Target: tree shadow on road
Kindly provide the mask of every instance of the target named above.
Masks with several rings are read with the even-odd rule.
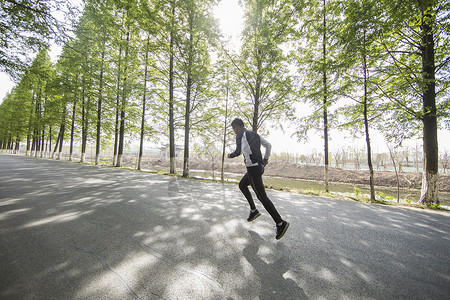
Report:
[[[4,168],[0,174],[0,254],[1,258],[0,299],[19,299],[33,298],[42,299],[291,299],[320,298],[376,298],[380,299],[409,298],[445,299],[448,294],[448,251],[437,251],[433,248],[448,249],[450,225],[449,217],[404,209],[370,205],[332,199],[268,191],[283,217],[291,223],[291,229],[281,241],[275,242],[272,218],[265,213],[255,222],[247,223],[248,205],[237,186],[108,168],[101,168],[79,164],[27,158],[0,156],[0,164]],[[418,284],[427,277],[425,288]]]
[[[277,243],[277,250],[281,253],[281,257],[272,262],[267,262],[261,258],[258,253],[259,249],[267,243],[259,234],[253,231],[249,231],[251,238],[248,245],[243,250],[243,254],[246,260],[250,263],[260,279],[261,288],[259,296],[259,299],[307,299],[307,297],[303,290],[293,279],[284,277],[284,275],[289,269],[289,263],[286,255],[284,255],[287,250],[285,248],[283,243]]]

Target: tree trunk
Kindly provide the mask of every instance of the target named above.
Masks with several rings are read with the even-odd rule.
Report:
[[[87,138],[87,129],[88,131],[87,124],[87,109],[85,87],[86,81],[85,83],[85,79],[83,76],[82,85],[82,121],[81,119],[82,127],[82,138],[81,153],[81,157],[80,162],[83,163],[85,162],[85,157]]]
[[[258,74],[256,79],[255,88],[254,100],[255,100],[254,104],[252,130],[256,133],[257,133],[258,127],[260,99],[261,80],[261,74],[260,74],[262,66],[260,54],[258,52],[257,57],[257,66]]]
[[[259,92],[259,82],[257,82],[256,87],[255,99],[253,115],[252,132],[253,130],[256,134],[257,133],[258,127],[258,123],[259,107],[260,103],[259,102],[260,93]]]
[[[42,132],[42,141],[43,139],[41,150],[41,158],[46,157],[47,155],[48,145],[51,132],[49,130],[48,134],[44,129]],[[51,131],[51,128],[50,129]]]
[[[49,130],[48,141],[49,145],[49,149],[47,149],[47,144],[46,147],[46,153],[48,153],[48,157],[49,159],[52,154],[51,150],[52,144],[52,126],[50,126]]]
[[[193,25],[192,16],[190,16],[189,21],[190,34],[189,38],[188,55],[188,64],[187,69],[188,69],[186,89],[186,94],[185,117],[185,135],[184,152],[183,173],[182,177],[189,177],[189,150],[190,128],[190,124],[191,102],[192,78],[193,58]]]
[[[435,80],[435,56],[433,30],[434,24],[433,7],[431,1],[426,1],[426,3],[422,8],[422,23],[421,27],[422,35],[422,70],[424,85],[422,97],[423,101],[423,137],[424,157],[425,165],[423,177],[422,194],[419,203],[424,203],[429,206],[433,203],[439,204],[438,193],[438,157],[437,124],[436,103]]]
[[[366,57],[365,53],[363,53],[363,58],[364,80],[364,102],[363,100],[364,108],[364,121],[366,140],[367,152],[367,156],[369,171],[370,198],[371,201],[375,201],[375,196],[374,177],[374,173],[372,161],[371,145],[370,140],[369,130],[368,111],[368,102],[367,91],[368,75]],[[365,44],[364,47],[365,50]]]
[[[225,116],[224,127],[223,140],[222,155],[221,174],[221,181],[224,182],[224,170],[226,145],[227,129],[228,123],[227,125],[228,115],[228,100],[229,94],[228,77],[227,80],[226,92],[225,107]]]
[[[145,61],[144,84],[143,98],[142,107],[141,125],[140,136],[140,142],[139,153],[137,169],[141,171],[141,167],[143,152],[144,135],[145,131],[145,124],[146,102],[147,82],[148,66],[148,62],[149,48],[150,38],[148,35],[147,40],[146,50]]]
[[[26,156],[28,156],[31,149],[31,139],[32,141],[31,134],[33,118],[33,107],[35,96],[34,91],[33,93],[31,106],[30,113],[28,123],[27,141],[26,144]]]
[[[70,144],[69,157],[69,161],[72,161],[73,159],[74,138],[75,121],[76,113],[77,94],[75,92],[75,94],[72,111],[71,129],[70,138]]]
[[[325,191],[329,193],[329,151],[328,130],[328,114],[327,107],[328,109],[327,92],[328,94],[327,87],[327,73],[326,67],[327,69],[326,53],[326,0],[323,0],[323,87],[324,91],[323,106],[323,112],[324,134],[324,154],[325,176]]]
[[[11,153],[12,145],[12,135],[10,132],[9,135],[7,147],[7,153]]]
[[[59,145],[59,152],[57,158],[59,160],[61,156],[62,147],[63,143],[65,127],[65,118],[67,110],[65,106],[64,105],[62,119],[58,133],[57,139],[55,143],[55,144],[51,157],[53,159],[58,148]],[[51,152],[51,148],[50,146],[50,150]],[[51,142],[50,145],[51,147]]]
[[[124,69],[124,77],[122,91],[122,100],[120,112],[120,119],[119,140],[118,151],[116,167],[123,167],[123,159],[124,141],[125,125],[125,121],[127,97],[127,86],[128,54],[130,37],[130,33],[128,29],[127,34],[127,42],[125,51],[124,64],[125,64]]]
[[[175,6],[174,1],[171,1],[172,9],[172,18],[171,22],[169,50],[170,54],[169,61],[169,151],[170,167],[169,174],[175,174],[176,155],[175,142],[174,117],[174,94],[173,96],[174,88],[174,36],[173,27],[176,25],[173,19],[175,14]]]
[[[100,73],[99,92],[99,96],[97,106],[97,117],[96,144],[96,148],[95,165],[98,165],[100,162],[100,157],[99,159],[100,154],[101,134],[101,125],[102,105],[102,101],[103,79],[103,70],[105,55],[105,50],[103,50],[102,53],[102,59]],[[103,46],[104,48],[105,44],[104,42]]]
[[[20,138],[21,137],[17,136],[16,139],[14,151],[14,154],[19,154],[20,146]]]
[[[386,144],[388,148],[393,165],[396,177],[397,183],[397,203],[399,203],[400,197],[400,182],[398,173],[396,165],[394,156],[390,147],[388,143],[386,141]]]
[[[41,133],[41,137],[40,154],[40,158],[43,158],[44,157],[45,145],[45,129],[42,129]]]
[[[60,140],[61,132],[61,125],[60,127],[57,138],[54,148],[54,149],[52,153],[51,158],[53,159],[57,150],[59,141]]]
[[[34,156],[37,157],[39,156],[40,144],[40,132],[41,114],[40,116],[41,108],[41,89],[39,89],[38,95],[36,100],[35,111],[35,117],[36,121],[34,125],[34,135],[33,139],[34,143],[32,150],[32,153],[34,150]]]
[[[191,75],[190,73],[188,74],[187,83],[186,101],[185,118],[185,133],[184,154],[183,173],[183,177],[188,177],[189,175],[189,146],[190,124],[190,106],[191,88],[192,82]]]
[[[115,113],[116,111],[115,118],[114,140],[113,166],[116,166],[117,162],[118,145],[119,127],[119,118],[120,96],[120,92],[121,70],[121,61],[122,49],[122,45],[120,42],[119,49],[118,71],[117,82],[117,93],[116,102]]]
[[[36,143],[36,130],[33,130],[31,144],[31,148],[30,155],[33,156],[34,156],[34,154]]]
[[[67,110],[65,105],[64,104],[62,120],[60,131],[59,149],[58,153],[57,160],[60,160],[61,158],[63,143],[64,142],[65,130],[66,116]],[[57,141],[56,146],[58,143]]]

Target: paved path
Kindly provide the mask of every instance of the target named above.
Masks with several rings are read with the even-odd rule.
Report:
[[[1,154],[0,160],[0,299],[448,299],[450,292],[450,214],[376,205],[273,191],[268,192],[282,215],[292,223],[283,240],[275,241],[275,229],[267,212],[253,223],[246,223],[247,206],[236,185],[215,183],[58,161]]]

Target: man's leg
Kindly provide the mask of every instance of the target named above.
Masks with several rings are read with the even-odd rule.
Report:
[[[248,173],[246,173],[242,178],[239,183],[239,188],[246,198],[250,206],[251,211],[252,210],[256,210],[256,207],[250,191],[248,188],[249,184],[250,186],[250,181]]]
[[[271,216],[276,223],[279,224],[283,221],[272,202],[266,194],[264,186],[262,179],[263,167],[261,166],[251,167],[247,168],[247,173],[253,188],[259,199],[267,211]]]

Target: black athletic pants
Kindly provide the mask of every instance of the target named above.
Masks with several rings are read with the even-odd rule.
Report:
[[[277,224],[283,221],[272,202],[267,196],[262,179],[262,175],[264,172],[264,167],[261,165],[251,167],[247,167],[247,172],[242,178],[239,183],[239,187],[242,192],[246,198],[252,210],[256,209],[256,207],[251,194],[249,190],[248,186],[251,185],[258,198],[263,205],[266,210]]]

